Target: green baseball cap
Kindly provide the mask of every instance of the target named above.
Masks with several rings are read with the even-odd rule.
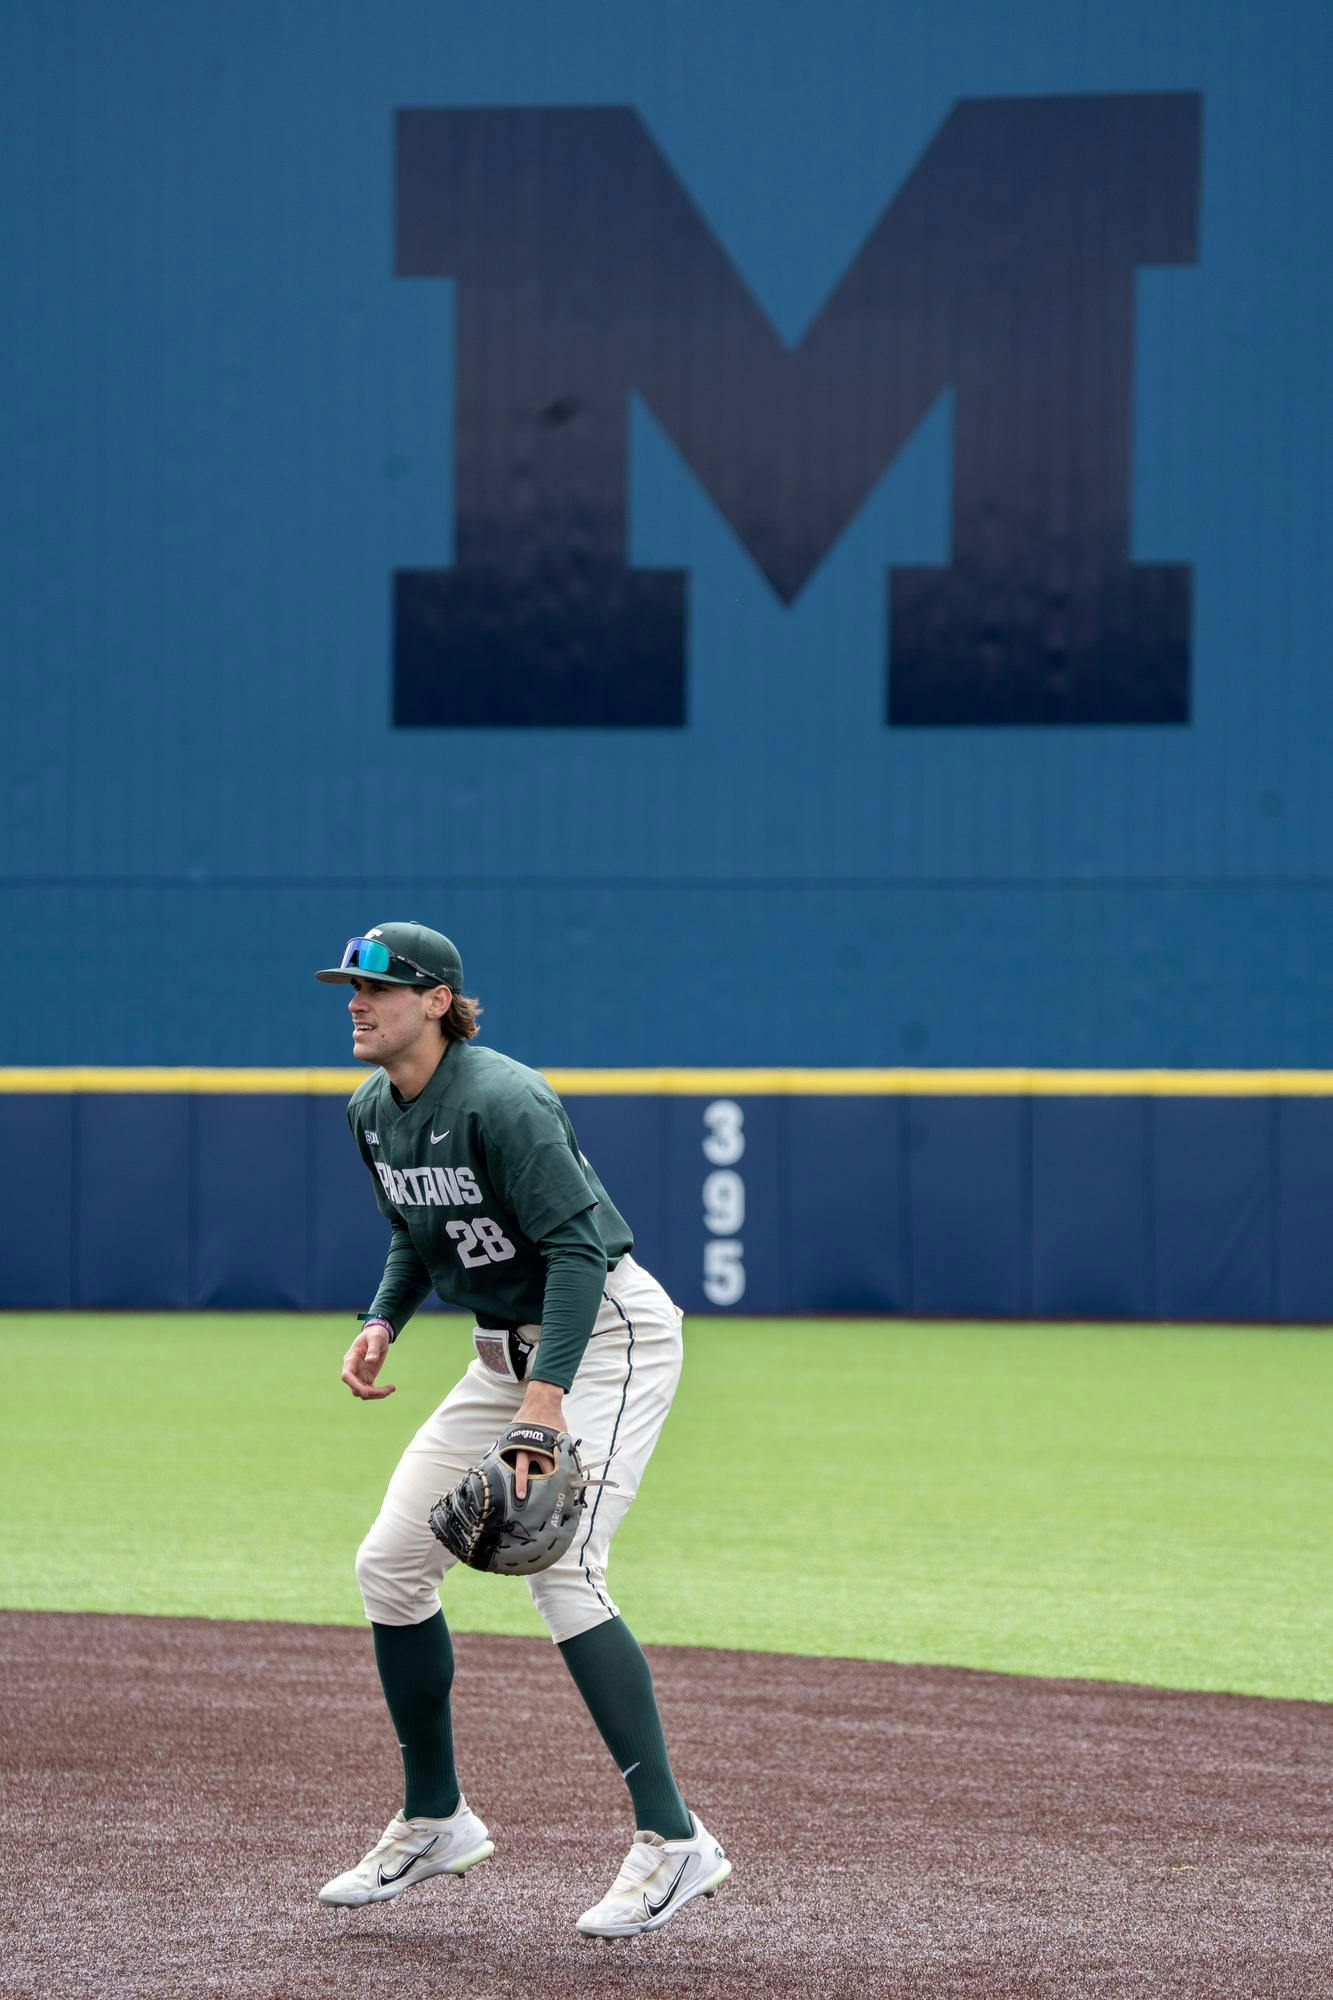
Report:
[[[314,976],[325,983],[347,983],[362,977],[376,982],[429,987],[445,983],[456,993],[461,991],[463,974],[460,956],[451,940],[439,932],[414,922],[384,923],[348,940],[339,966],[317,971]]]

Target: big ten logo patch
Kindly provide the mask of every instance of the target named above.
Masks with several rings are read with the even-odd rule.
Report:
[[[886,718],[895,725],[1179,722],[1188,720],[1191,580],[1187,565],[1130,561],[1131,416],[1136,272],[1195,260],[1200,98],[1167,93],[962,101],[947,117],[796,348],[785,346],[638,115],[628,108],[402,110],[397,126],[397,273],[456,280],[456,565],[395,576],[394,713],[397,724],[681,726],[686,712],[687,573],[626,565],[627,428],[630,391],[639,392],[783,603],[791,603],[937,398],[953,392],[952,559],[939,567],[890,567]]]

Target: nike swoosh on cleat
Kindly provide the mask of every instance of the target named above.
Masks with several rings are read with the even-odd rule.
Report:
[[[449,1136],[450,1128],[446,1128],[446,1132],[436,1135],[433,1130],[430,1133],[430,1142],[432,1145],[440,1143],[443,1139]]]
[[[662,1898],[655,1904],[650,1901],[645,1892],[644,1898],[645,1908],[650,1917],[658,1915],[670,1902],[679,1886],[688,1865],[688,1856],[681,1863],[676,1875]]]
[[[429,1854],[439,1839],[438,1835],[432,1837],[421,1849],[412,1854],[394,1872],[386,1873],[381,1863],[378,1873],[378,1886],[387,1886],[399,1880],[420,1860]]]

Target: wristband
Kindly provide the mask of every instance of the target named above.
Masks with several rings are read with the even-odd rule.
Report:
[[[362,1331],[367,1330],[372,1327],[385,1327],[388,1332],[390,1344],[396,1339],[397,1335],[392,1323],[382,1316],[376,1316],[365,1319],[362,1323]]]

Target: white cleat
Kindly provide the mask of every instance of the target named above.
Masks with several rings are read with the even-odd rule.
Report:
[[[638,1830],[621,1870],[607,1896],[577,1919],[577,1928],[584,1936],[606,1939],[631,1936],[662,1927],[687,1903],[699,1895],[711,1897],[733,1870],[720,1845],[692,1814],[693,1834],[689,1839],[665,1840],[654,1832]]]
[[[395,1816],[379,1840],[356,1867],[329,1880],[319,1892],[319,1901],[327,1907],[356,1907],[394,1897],[417,1883],[439,1874],[451,1874],[461,1879],[466,1870],[493,1854],[494,1845],[483,1822],[461,1801],[454,1815],[445,1818]]]

